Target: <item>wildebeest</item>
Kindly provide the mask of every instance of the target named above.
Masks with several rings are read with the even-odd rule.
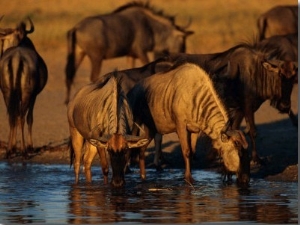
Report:
[[[276,107],[280,112],[292,114],[291,107],[291,92],[297,76],[298,67],[297,62],[276,60],[266,60],[269,58],[276,58],[279,53],[273,49],[264,49],[256,48],[250,45],[242,44],[219,53],[205,54],[183,54],[170,56],[170,61],[184,61],[197,64],[212,76],[215,76],[225,82],[220,82],[224,89],[220,88],[220,94],[227,107],[231,109],[232,115],[234,120],[233,125],[233,129],[238,129],[244,117],[247,125],[246,133],[249,133],[252,145],[252,160],[255,162],[261,162],[257,154],[255,141],[256,133],[254,114],[264,101],[270,100],[272,106]]]
[[[18,46],[9,47],[3,54],[0,61],[0,86],[7,109],[9,120],[9,124],[10,128],[8,145],[6,157],[10,158],[12,153],[16,150],[16,138],[18,126],[20,126],[22,138],[21,143],[21,149],[24,157],[27,157],[27,151],[33,149],[32,133],[33,117],[33,110],[37,95],[43,90],[47,82],[48,73],[46,64],[35,48],[31,40],[27,36],[28,33],[32,33],[34,30],[34,26],[31,20],[29,20],[31,27],[27,32],[25,22],[21,22],[16,28],[6,34],[11,35],[9,39],[5,39],[5,42]],[[28,135],[27,146],[25,146],[24,131],[25,116],[27,115]]]
[[[267,52],[271,50],[275,50],[276,55],[271,57],[284,61],[292,61],[297,62],[298,60],[298,33],[293,34],[279,35],[272,36],[261,41],[254,43],[254,48],[258,49],[262,49],[262,50]]]
[[[133,87],[137,82],[156,73],[166,71],[173,65],[172,63],[167,61],[164,57],[155,60],[140,67],[133,68],[124,70],[115,71],[115,75],[120,82],[121,87],[123,91],[126,95]],[[111,76],[111,73],[109,73],[104,75],[99,78],[101,81],[104,77],[108,76]]]
[[[186,63],[164,73],[158,73],[142,80],[129,92],[128,98],[132,106],[136,122],[145,125],[145,132],[150,141],[156,133],[165,134],[177,132],[180,142],[185,165],[185,180],[190,183],[194,181],[191,174],[190,158],[195,152],[196,140],[200,131],[204,132],[212,139],[214,148],[219,152],[223,159],[226,170],[237,174],[239,182],[244,183],[249,183],[249,161],[247,150],[248,144],[242,132],[238,130],[230,130],[230,122],[226,110],[218,96],[211,81],[206,73],[201,68],[194,64]]]
[[[31,46],[29,47],[34,48],[34,46],[32,42],[27,36],[29,34],[34,32],[34,26],[30,18],[28,18],[28,20],[30,24],[30,29],[26,31],[26,25],[24,21],[23,21],[16,26],[16,28],[0,28],[0,38],[1,42],[0,49],[0,56],[1,58],[3,54],[8,48],[20,45]]]
[[[76,71],[86,54],[90,60],[92,66],[90,79],[93,83],[98,77],[101,69],[102,60],[123,56],[130,56],[134,58],[139,58],[143,64],[149,63],[147,52],[151,51],[166,52],[185,52],[185,47],[186,37],[193,33],[175,24],[174,18],[165,15],[159,11],[155,10],[147,4],[133,2],[120,7],[109,14],[93,16],[85,18],[67,32],[68,50],[67,62],[65,70],[66,74],[66,78],[67,96],[65,102],[69,101],[70,90]]]
[[[164,71],[168,69],[172,64],[168,62],[166,62],[164,58],[160,58],[156,60],[141,67],[117,71],[114,72],[114,77],[115,75],[116,79],[120,81],[119,83],[124,94],[127,95],[127,94],[133,87],[137,82],[158,72]],[[111,76],[113,74],[109,73],[105,75],[104,75],[99,78],[97,78],[101,81],[106,78]],[[141,172],[141,174],[145,174],[145,169]]]
[[[259,17],[257,22],[259,35],[259,39],[262,40],[269,37],[277,35],[283,35],[287,34],[298,33],[298,6],[296,5],[291,5],[287,6],[277,6],[269,10],[263,14]]]
[[[124,175],[128,155],[131,148],[137,148],[146,144],[148,140],[140,136],[132,136],[131,132],[134,125],[132,115],[131,109],[128,104],[127,99],[114,73],[108,76],[102,77],[94,83],[87,85],[80,89],[68,105],[68,117],[71,141],[71,165],[74,162],[75,182],[78,183],[79,177],[81,151],[85,142],[86,153],[84,157],[84,169],[87,182],[91,182],[91,163],[96,153],[98,152],[104,177],[104,183],[108,184],[108,173],[109,169],[106,157],[106,152],[108,152],[112,169],[112,185],[118,187],[123,186],[125,182]],[[143,175],[141,170],[141,178],[144,179]]]

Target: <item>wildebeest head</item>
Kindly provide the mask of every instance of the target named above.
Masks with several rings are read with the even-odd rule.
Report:
[[[174,28],[169,30],[169,32],[165,32],[167,36],[167,38],[162,35],[161,36],[162,40],[158,40],[156,41],[156,45],[154,49],[155,52],[161,52],[165,54],[174,53],[185,53],[186,51],[186,41],[187,37],[193,34],[195,32],[191,31],[185,30],[185,28],[182,28],[175,24]]]
[[[1,56],[5,50],[11,47],[19,45],[27,36],[27,34],[35,32],[34,31],[34,26],[32,21],[29,17],[28,20],[30,24],[30,29],[28,30],[26,30],[26,25],[25,21],[20,22],[16,27],[17,28],[0,28],[0,39],[2,43],[1,44],[0,48],[1,52]]]
[[[220,136],[221,142],[218,142],[222,145],[220,147],[221,151],[221,155],[223,159],[226,172],[231,173],[235,173],[237,177],[237,183],[242,184],[248,185],[250,178],[250,162],[249,155],[247,150],[248,144],[244,135],[242,131],[238,130],[232,130],[228,128],[230,126],[226,125],[222,130]]]
[[[268,70],[274,72],[276,77],[278,78],[280,83],[279,87],[277,87],[279,90],[279,95],[277,96],[273,99],[271,99],[271,105],[272,105],[278,109],[281,113],[287,113],[290,111],[291,107],[291,100],[290,98],[294,83],[296,83],[297,82],[298,64],[297,62],[286,61],[274,60],[270,60],[267,62],[263,62],[263,66]]]
[[[110,157],[110,161],[112,169],[112,179],[111,184],[115,187],[120,187],[124,185],[125,181],[124,177],[126,164],[129,153],[128,151],[132,148],[138,148],[143,146],[147,144],[149,140],[138,136],[126,135],[119,134],[115,133],[115,134],[108,136],[103,136],[98,139],[90,139],[89,142],[94,145],[101,148],[106,149]]]

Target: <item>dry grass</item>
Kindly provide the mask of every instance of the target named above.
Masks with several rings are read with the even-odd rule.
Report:
[[[193,21],[190,29],[195,30],[195,34],[188,39],[188,52],[193,53],[204,53],[222,51],[242,41],[251,40],[256,34],[256,21],[258,16],[265,11],[276,5],[285,4],[297,4],[296,0],[255,0],[251,1],[231,0],[226,1],[216,0],[168,0],[164,1],[156,0],[152,0],[151,3],[156,9],[161,9],[166,13],[170,15],[175,15],[179,24],[186,24],[190,17]],[[105,1],[83,0],[38,0],[22,0],[22,3],[18,0],[0,0],[0,15],[5,15],[0,27],[13,26],[22,19],[29,16],[33,19],[36,29],[35,33],[31,35],[38,49],[45,50],[53,48],[65,48],[66,44],[65,35],[67,30],[73,26],[84,17],[91,15],[108,13],[129,1],[123,0]]]

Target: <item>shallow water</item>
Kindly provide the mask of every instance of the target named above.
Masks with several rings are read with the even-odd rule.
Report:
[[[239,221],[239,224],[252,222],[259,223],[298,223],[298,183],[271,182],[260,179],[251,180],[249,189],[241,189],[234,185],[224,185],[221,181],[220,175],[214,172],[199,170],[192,171],[193,176],[197,181],[193,187],[183,181],[183,171],[179,169],[166,170],[160,173],[150,169],[147,170],[147,182],[140,182],[138,170],[126,176],[127,185],[119,190],[103,184],[100,168],[93,167],[93,183],[89,185],[85,184],[83,175],[81,175],[81,181],[79,185],[73,185],[74,178],[73,169],[66,165],[48,165],[16,164],[0,163],[0,224],[32,223],[61,224],[94,224],[114,222],[131,223],[167,223],[172,224],[176,223],[227,222]]]

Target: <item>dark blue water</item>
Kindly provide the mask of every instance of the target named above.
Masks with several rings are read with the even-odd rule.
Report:
[[[94,224],[115,222],[130,223],[167,223],[171,224],[178,223],[225,222],[254,223],[298,223],[298,183],[272,182],[259,179],[251,181],[251,186],[247,189],[241,189],[234,185],[225,186],[221,181],[220,175],[216,173],[200,170],[193,171],[193,176],[197,181],[193,187],[183,181],[183,171],[179,169],[167,170],[159,174],[155,170],[147,169],[148,180],[142,183],[139,178],[139,170],[126,176],[126,186],[121,189],[115,189],[104,185],[100,169],[96,167],[93,168],[93,183],[89,185],[85,184],[83,175],[81,175],[81,181],[79,185],[73,185],[74,178],[73,169],[66,165],[41,165],[0,163],[0,224],[22,224],[26,223],[51,224]]]

